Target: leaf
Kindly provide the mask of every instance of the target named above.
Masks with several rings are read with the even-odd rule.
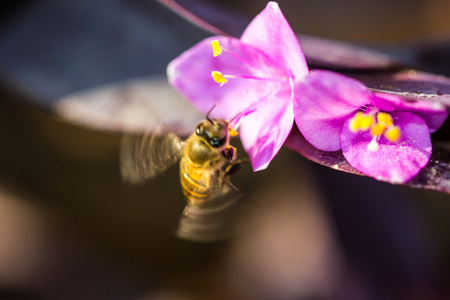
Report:
[[[195,0],[157,0],[173,11],[185,19],[203,29],[217,35],[232,36],[239,37],[252,18],[250,18],[237,12],[207,1]]]
[[[410,186],[449,193],[450,193],[450,143],[449,142],[445,143],[433,143],[433,152],[429,162],[427,166],[412,180],[406,185]]]
[[[311,68],[322,68],[334,70],[345,70],[384,71],[399,68],[401,64],[395,57],[381,51],[340,41],[301,34],[297,34],[301,46],[308,63]]]
[[[351,166],[347,161],[343,155],[341,151],[327,152],[319,150],[310,144],[303,136],[299,131],[295,125],[285,143],[287,147],[301,154],[307,158],[312,161],[331,168],[341,171],[354,174],[363,175],[363,174]]]
[[[168,83],[166,77],[152,77],[150,78],[130,81],[109,85],[63,97],[55,103],[54,108],[57,115],[73,123],[99,130],[112,132],[131,133],[153,132],[162,129],[172,131],[177,134],[185,136],[190,135],[197,122],[205,117],[194,108],[192,104],[176,92]]]
[[[414,178],[403,185],[407,186],[448,193],[450,193],[450,142],[433,143],[433,153],[427,166]],[[331,168],[353,174],[365,176],[349,164],[343,155],[341,151],[329,152],[322,151],[317,149],[310,144],[296,128],[294,128],[287,140],[285,145],[291,149],[301,154],[312,161]]]
[[[370,88],[376,91],[380,91],[394,94],[413,101],[423,100],[426,101],[435,101],[440,103],[450,109],[450,79],[444,76],[427,73],[414,70],[404,70],[391,73],[369,74],[346,74],[363,82]]]

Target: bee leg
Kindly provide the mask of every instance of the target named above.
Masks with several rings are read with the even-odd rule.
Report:
[[[224,172],[227,179],[228,179],[234,174],[238,171],[243,163],[250,163],[250,161],[248,158],[244,158],[242,159],[236,160],[236,161],[232,163],[228,166],[227,167]]]
[[[237,157],[236,154],[236,148],[232,146],[228,146],[222,151],[222,155],[231,162],[235,161]]]

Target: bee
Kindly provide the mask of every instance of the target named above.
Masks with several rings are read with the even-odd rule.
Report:
[[[231,176],[245,160],[238,160],[236,148],[230,145],[230,138],[238,133],[224,119],[211,119],[208,112],[205,120],[201,121],[196,127],[193,133],[184,141],[173,132],[164,133],[156,132],[140,136],[124,136],[121,143],[120,160],[122,178],[127,182],[138,184],[155,177],[180,160],[179,169],[181,188],[187,204],[179,221],[176,236],[188,240],[206,242],[222,239],[228,236],[232,230],[234,221],[242,201],[243,195],[229,180]]]

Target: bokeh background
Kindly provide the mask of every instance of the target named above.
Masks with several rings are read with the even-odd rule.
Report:
[[[288,149],[283,149],[266,171],[255,173],[244,167],[232,181],[255,201],[240,217],[239,232],[235,238],[221,242],[204,244],[177,239],[172,233],[184,205],[176,167],[144,185],[135,187],[126,186],[121,182],[118,158],[121,126],[127,122],[118,117],[126,106],[117,108],[117,121],[112,115],[98,127],[95,116],[87,112],[68,119],[61,114],[61,100],[87,90],[106,91],[127,81],[145,80],[151,88],[145,93],[138,89],[118,89],[112,94],[130,95],[164,101],[167,95],[150,82],[161,82],[168,62],[209,33],[187,23],[155,1],[85,0],[7,1],[0,5],[0,299],[448,299],[450,279],[450,199],[448,195],[381,183],[371,179],[342,173],[314,164]],[[407,51],[418,46],[435,51],[437,61],[449,61],[449,54],[445,55],[450,35],[450,4],[443,0],[278,1],[296,32],[344,40],[399,51]],[[238,11],[244,15],[253,16],[263,9],[266,1],[207,1]],[[162,107],[157,114],[167,118],[179,112],[180,107]],[[89,108],[99,111],[114,111],[107,102]]]

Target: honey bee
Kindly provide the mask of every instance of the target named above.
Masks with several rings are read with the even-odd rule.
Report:
[[[231,231],[233,221],[242,202],[243,194],[228,180],[244,160],[238,160],[236,148],[230,145],[230,136],[237,134],[229,125],[227,121],[220,119],[210,119],[208,114],[205,119],[197,125],[193,134],[185,141],[172,132],[165,133],[159,132],[138,136],[124,136],[122,140],[120,158],[122,178],[128,182],[136,184],[155,177],[180,160],[180,178],[181,188],[187,203],[179,222],[175,235],[186,240],[207,242],[225,238]]]

